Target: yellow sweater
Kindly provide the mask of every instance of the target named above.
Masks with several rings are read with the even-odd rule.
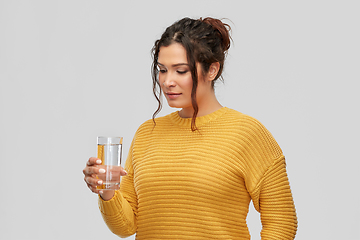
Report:
[[[108,201],[99,200],[99,207],[103,217],[110,230],[123,238],[136,233],[136,239],[193,239],[250,239],[246,221],[250,201],[252,200],[256,210],[260,212],[263,227],[261,233],[262,239],[294,239],[297,227],[297,218],[286,171],[285,159],[279,146],[264,126],[255,119],[231,109],[225,107],[208,115],[197,118],[196,125],[200,131],[191,132],[191,119],[182,118],[175,112],[164,117],[157,118],[155,128],[151,119],[140,126],[133,139],[126,163],[127,176],[122,178],[120,190],[115,193],[115,197]]]

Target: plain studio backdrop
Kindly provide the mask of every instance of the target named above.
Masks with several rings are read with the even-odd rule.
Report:
[[[150,52],[154,42],[170,24],[185,16],[196,18],[210,16],[222,18],[231,25],[234,43],[229,52],[224,74],[225,82],[216,84],[216,92],[221,104],[259,119],[272,133],[282,148],[287,160],[287,168],[299,220],[297,239],[303,240],[335,239],[360,240],[359,203],[359,92],[359,21],[359,6],[356,1],[157,1],[56,1],[9,1],[1,0],[0,5],[0,148],[1,159],[0,239],[12,240],[73,239],[118,239],[104,224],[97,206],[98,197],[90,192],[84,183],[82,171],[88,158],[96,155],[96,136],[101,135],[124,136],[124,160],[134,133],[141,123],[150,118],[158,106],[152,94],[150,69],[151,61]],[[260,239],[259,233],[261,226],[258,214],[251,205],[248,220],[252,239]],[[159,116],[176,111],[166,105]]]

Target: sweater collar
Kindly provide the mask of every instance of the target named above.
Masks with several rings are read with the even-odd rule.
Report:
[[[207,115],[199,117],[196,118],[196,126],[199,127],[203,126],[212,121],[216,119],[228,111],[228,108],[226,107],[222,107],[222,108]],[[172,113],[168,116],[170,117],[171,121],[177,125],[187,127],[191,127],[191,124],[192,118],[184,118],[180,117],[179,112],[180,111],[177,111]]]

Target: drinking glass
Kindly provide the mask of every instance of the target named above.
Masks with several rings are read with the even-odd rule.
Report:
[[[98,153],[98,158],[102,160],[102,165],[101,163],[99,173],[97,176],[100,180],[104,183],[96,188],[98,189],[105,190],[118,190],[120,186],[120,175],[122,152],[122,147],[123,137],[105,137],[99,136],[101,137],[97,137]]]

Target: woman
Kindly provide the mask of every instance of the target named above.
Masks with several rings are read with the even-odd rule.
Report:
[[[99,159],[90,158],[84,171],[86,183],[93,192],[100,194],[99,205],[103,217],[111,231],[124,238],[136,233],[137,239],[250,239],[246,221],[250,200],[260,213],[263,227],[261,233],[262,239],[294,239],[297,227],[297,218],[287,176],[284,157],[280,148],[272,136],[263,125],[254,118],[223,106],[218,101],[214,92],[214,84],[221,76],[227,51],[230,46],[229,26],[214,18],[194,19],[184,18],[167,28],[153,48],[153,91],[160,105],[152,119],[141,125],[134,136],[125,166],[121,171],[122,179],[119,191],[108,191],[100,192],[96,190]],[[182,109],[164,117],[154,118],[161,108],[161,97],[164,93],[169,106]]]

